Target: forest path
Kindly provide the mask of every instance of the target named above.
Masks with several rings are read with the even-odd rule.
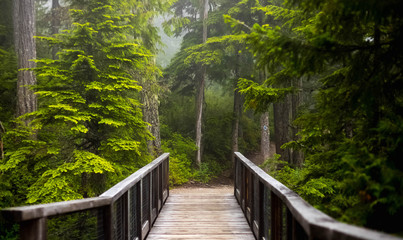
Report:
[[[209,240],[220,239],[239,239],[250,240],[255,239],[251,231],[240,207],[233,194],[234,189],[232,185],[223,185],[215,184],[208,187],[195,186],[191,187],[181,187],[170,190],[170,195],[155,224],[146,240],[185,239],[211,239]]]

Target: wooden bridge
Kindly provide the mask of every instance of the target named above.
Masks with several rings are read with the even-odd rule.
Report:
[[[207,193],[197,190],[190,193],[169,194],[169,154],[165,153],[146,166],[139,170],[98,197],[71,201],[11,208],[3,210],[2,214],[7,218],[20,224],[20,239],[123,239],[137,240],[150,239],[246,239],[283,240],[308,239],[341,240],[384,239],[389,240],[401,238],[339,222],[312,207],[295,193],[271,177],[239,153],[235,153],[234,166],[234,188],[230,192],[221,190]]]

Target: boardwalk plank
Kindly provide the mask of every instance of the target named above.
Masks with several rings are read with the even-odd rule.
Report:
[[[154,225],[146,240],[165,240],[176,239],[180,240],[189,239],[233,240],[237,239],[251,240],[255,239],[239,206],[233,195],[228,193],[223,192],[218,189],[214,193],[210,188],[208,193],[204,193],[200,189],[193,192],[171,194]]]

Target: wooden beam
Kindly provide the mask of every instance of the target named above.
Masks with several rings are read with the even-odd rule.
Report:
[[[111,198],[107,197],[98,197],[94,198],[91,198],[60,202],[19,207],[15,207],[9,208],[2,210],[2,214],[16,222],[28,221],[51,216],[55,216],[79,211],[86,210],[103,207],[112,203]]]

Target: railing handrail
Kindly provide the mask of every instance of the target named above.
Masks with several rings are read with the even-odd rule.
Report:
[[[257,177],[261,183],[270,189],[285,205],[291,213],[293,218],[300,224],[309,238],[310,239],[337,240],[342,239],[361,240],[365,239],[372,240],[376,240],[380,239],[387,240],[403,240],[401,238],[373,230],[347,224],[339,222],[310,205],[297,194],[269,175],[245,157],[240,152],[235,152],[236,159],[237,159]],[[236,179],[234,179],[234,183],[236,186]],[[235,195],[237,190],[235,185]],[[235,174],[235,178],[239,176]],[[253,231],[253,225],[251,225]]]
[[[58,202],[25,206],[7,208],[2,210],[3,213],[12,218],[13,221],[19,222],[45,217],[50,217],[82,210],[102,207],[108,205],[123,195],[129,188],[133,186],[154,169],[164,160],[169,156],[169,153],[164,153],[153,161],[132,174],[109,189],[99,196],[97,197],[82,199]]]
[[[109,205],[112,201],[112,198],[108,197],[94,197],[92,198],[81,199],[58,202],[42,204],[24,206],[7,208],[2,210],[3,214],[11,218],[12,221],[18,222],[27,221],[40,218],[46,217],[50,217],[79,211],[92,209]]]
[[[169,164],[169,153],[164,153],[153,161],[132,174],[109,189],[97,197],[67,201],[33,205],[7,208],[0,211],[9,220],[19,223],[23,229],[21,229],[22,239],[46,239],[46,219],[57,216],[95,209],[103,209],[104,213],[104,233],[105,239],[112,239],[112,205],[118,201],[123,201],[124,211],[128,211],[128,203],[129,199],[128,192],[137,187],[136,198],[131,200],[140,204],[135,211],[140,211],[138,217],[141,217],[144,213],[147,219],[137,220],[141,226],[138,226],[140,236],[138,239],[143,240],[150,230],[152,225],[169,195],[169,184],[168,180]],[[127,229],[128,223],[128,217],[129,213],[126,213],[121,216]],[[143,188],[144,178],[148,179],[148,188]],[[142,204],[149,204],[147,212],[143,212],[143,208]],[[142,190],[148,191],[147,196],[143,196]],[[128,236],[129,230],[126,229],[123,235]],[[146,198],[149,203],[143,202]]]
[[[129,189],[137,183],[148,174],[154,170],[157,166],[169,156],[169,153],[164,153],[153,161],[132,174],[128,177],[115,185],[111,188],[106,191],[98,197],[108,197],[112,198],[113,201],[120,197]]]

